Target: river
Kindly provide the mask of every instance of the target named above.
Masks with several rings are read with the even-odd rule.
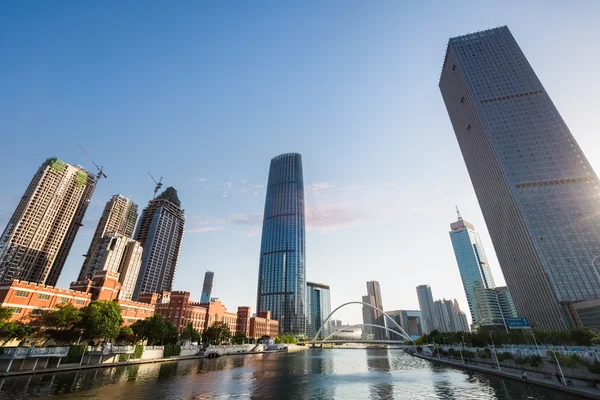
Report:
[[[185,399],[204,400],[233,399],[432,399],[483,400],[487,399],[518,400],[526,399],[547,400],[564,399],[583,400],[578,397],[488,375],[458,370],[412,357],[397,349],[311,349],[300,352],[221,357],[217,359],[199,359],[165,363],[147,364],[5,378],[0,378],[0,400],[40,399],[84,399],[88,400]]]

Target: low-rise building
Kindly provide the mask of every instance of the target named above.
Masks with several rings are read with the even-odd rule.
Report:
[[[278,335],[279,329],[279,325],[278,321],[271,319],[270,311],[263,311],[265,312],[260,312],[255,316],[250,318],[250,324],[248,338],[260,339],[264,336],[266,336],[273,338]]]

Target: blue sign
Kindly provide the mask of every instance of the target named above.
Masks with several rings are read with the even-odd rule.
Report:
[[[511,329],[531,329],[528,318],[507,318],[505,321],[508,328]]]

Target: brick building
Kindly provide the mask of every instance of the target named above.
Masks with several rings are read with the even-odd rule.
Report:
[[[277,336],[279,331],[279,325],[278,321],[271,319],[270,311],[259,312],[255,317],[250,317],[249,332],[247,335],[250,338],[259,339],[264,336],[268,336],[273,338]]]

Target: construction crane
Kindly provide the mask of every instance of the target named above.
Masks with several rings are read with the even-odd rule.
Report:
[[[86,151],[82,146],[78,144],[78,145],[83,152],[91,161],[94,165],[98,171],[97,175],[96,176],[96,181],[98,181],[101,177],[107,178],[106,174],[103,171],[103,166],[98,166],[97,164]]]
[[[154,194],[153,199],[157,197],[156,196],[158,192],[162,186],[163,185],[162,182],[163,177],[161,176],[158,182],[148,171],[148,174],[155,183],[156,185],[154,190]]]

